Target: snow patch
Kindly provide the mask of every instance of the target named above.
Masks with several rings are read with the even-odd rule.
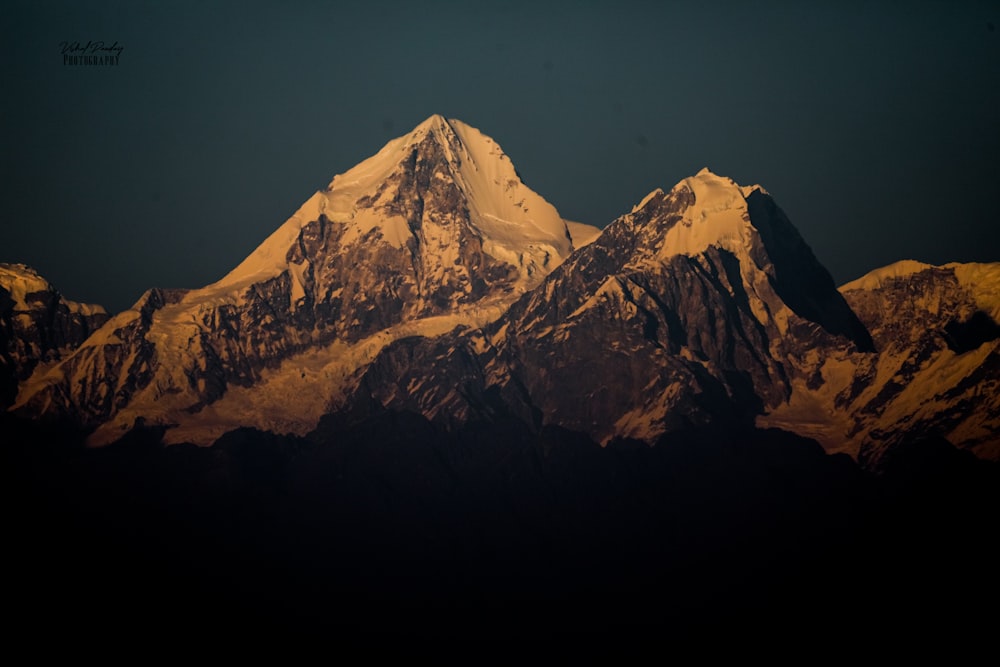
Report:
[[[566,220],[564,220],[571,237],[574,248],[575,250],[590,244],[600,236],[603,230],[600,228],[582,223]]]
[[[301,263],[289,263],[289,274],[291,282],[290,297],[290,309],[294,312],[297,308],[300,302],[305,299],[306,294],[304,285],[305,283],[304,272],[309,261],[304,261]]]

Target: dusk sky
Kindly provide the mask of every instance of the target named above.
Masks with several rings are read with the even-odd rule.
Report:
[[[743,184],[760,183],[774,196],[839,284],[892,261],[1000,261],[997,207],[1000,173],[1000,8],[996,2],[667,2],[566,3],[381,2],[97,2],[17,2],[6,5],[0,28],[4,54],[0,75],[0,161],[4,198],[0,261],[31,264],[69,298],[100,303],[114,311],[128,307],[148,287],[198,287],[220,279],[319,188],[435,112],[460,119],[494,138],[510,157],[528,185],[555,205],[564,217],[603,227],[659,186],[665,189],[706,166]],[[100,41],[122,47],[117,67],[64,65],[61,43]]]

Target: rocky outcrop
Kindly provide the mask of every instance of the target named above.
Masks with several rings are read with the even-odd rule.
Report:
[[[1000,264],[949,264],[940,267],[912,262],[899,262],[841,287],[845,298],[872,333],[879,354],[858,359],[855,380],[837,396],[837,406],[852,416],[851,436],[861,436],[859,456],[875,467],[884,453],[901,441],[942,439],[987,459],[1000,459],[1000,324]]]
[[[0,408],[5,408],[14,402],[20,384],[26,381],[35,371],[49,367],[76,349],[88,336],[109,318],[103,307],[90,304],[80,304],[63,298],[60,293],[34,270],[22,264],[0,264]]]

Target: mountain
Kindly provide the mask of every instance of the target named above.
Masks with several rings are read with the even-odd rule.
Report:
[[[841,292],[873,333],[880,354],[860,362],[856,376],[867,386],[860,387],[857,379],[839,395],[838,407],[850,413],[852,425],[849,435],[866,434],[858,455],[872,465],[889,448],[898,444],[903,434],[908,438],[938,436],[985,459],[1000,460],[1000,271],[1000,264],[947,264],[939,267],[906,260],[871,273],[841,287]]]
[[[845,452],[876,470],[886,452],[917,440],[937,439],[992,460],[1000,459],[1000,406],[997,402],[998,265],[949,265],[940,268],[905,261],[838,288],[770,195],[760,186],[743,186],[705,170],[665,192],[657,189],[573,255],[495,321],[482,328],[458,331],[433,339],[409,338],[385,347],[366,370],[347,412],[359,419],[382,411],[418,413],[449,428],[472,422],[514,418],[538,428],[553,424],[606,444],[622,437],[654,444],[669,435],[707,428],[733,432],[775,427],[819,441],[829,453]]]
[[[30,418],[64,418],[92,431],[90,444],[110,444],[138,426],[155,430],[165,442],[208,444],[243,426],[283,435],[328,434],[388,413],[413,412],[446,429],[514,421],[534,431],[556,426],[604,445],[623,438],[653,444],[671,435],[709,428],[731,433],[777,428],[814,439],[830,453],[844,452],[876,468],[886,451],[915,439],[938,439],[991,459],[1000,457],[996,400],[998,308],[996,266],[897,264],[838,288],[770,194],[758,185],[744,186],[706,169],[666,190],[656,189],[602,231],[562,219],[552,206],[525,186],[496,142],[460,121],[433,116],[318,191],[248,257],[218,282],[197,290],[150,289],[132,308],[114,317],[70,353],[29,375],[22,370],[14,412]]]
[[[461,122],[434,115],[313,195],[242,263],[216,283],[195,291],[151,289],[130,309],[115,316],[72,355],[47,374],[38,374],[23,386],[15,408],[21,414],[67,417],[96,430],[90,441],[98,444],[113,441],[137,424],[169,426],[168,440],[209,444],[229,429],[247,425],[280,432],[308,433],[324,413],[335,409],[353,374],[387,344],[402,336],[442,334],[460,324],[480,326],[501,315],[510,303],[529,290],[573,251],[573,235],[554,207],[524,185],[509,159],[493,140]],[[574,230],[592,237],[593,231],[573,223]]]
[[[917,439],[940,439],[985,459],[1000,460],[1000,402],[996,399],[1000,368],[1000,324],[1000,264],[950,264],[939,267],[912,261],[903,261],[872,272],[839,288],[845,299],[872,334],[876,353],[833,356],[823,362],[821,384],[798,386],[789,401],[759,422],[817,438],[829,451],[846,451],[875,469],[886,452]]]
[[[709,425],[752,428],[755,416],[788,402],[794,386],[814,384],[827,357],[873,351],[872,338],[835,287],[835,283],[769,195],[759,186],[744,187],[706,170],[677,184],[668,194],[657,189],[573,255],[499,319],[480,330],[453,334],[450,339],[400,341],[384,349],[368,370],[355,404],[418,412],[441,421],[491,418],[499,400],[505,410],[537,425],[552,424],[585,434],[602,444],[623,437],[653,443],[666,433]]]
[[[886,267],[840,287],[847,300],[872,333],[880,354],[860,362],[855,381],[838,396],[838,406],[852,415],[851,435],[867,433],[859,453],[863,460],[874,461],[888,448],[898,443],[902,436],[941,436],[957,447],[970,450],[981,458],[1000,460],[1000,270],[1000,264],[947,264],[939,267],[906,260]]]
[[[41,373],[71,353],[94,331],[107,321],[108,315],[101,306],[74,302],[66,299],[33,269],[22,264],[0,264],[0,408],[6,408],[14,402],[19,383],[26,380],[36,371]]]

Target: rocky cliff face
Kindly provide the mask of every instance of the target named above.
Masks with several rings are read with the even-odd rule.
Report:
[[[35,372],[44,370],[68,355],[109,318],[102,307],[90,304],[82,304],[67,300],[32,268],[19,264],[0,264],[0,408],[5,408],[14,402],[20,384],[26,381]]]
[[[886,450],[904,438],[941,437],[984,458],[1000,459],[1000,311],[1000,264],[950,264],[941,267],[902,261],[843,286],[842,293],[872,333],[879,353],[860,360],[853,384],[838,395],[837,407],[849,411],[853,420],[850,436],[864,435],[859,451],[861,458],[876,462]]]
[[[1000,264],[954,264],[938,267],[906,260],[880,269],[839,288],[845,299],[871,333],[875,350],[826,355],[818,363],[818,382],[794,384],[789,400],[758,418],[758,424],[789,430],[818,439],[830,451],[846,451],[876,469],[887,452],[900,445],[921,440],[947,442],[988,459],[1000,459],[1000,405],[995,397],[1000,369],[997,355],[1000,309]]]

